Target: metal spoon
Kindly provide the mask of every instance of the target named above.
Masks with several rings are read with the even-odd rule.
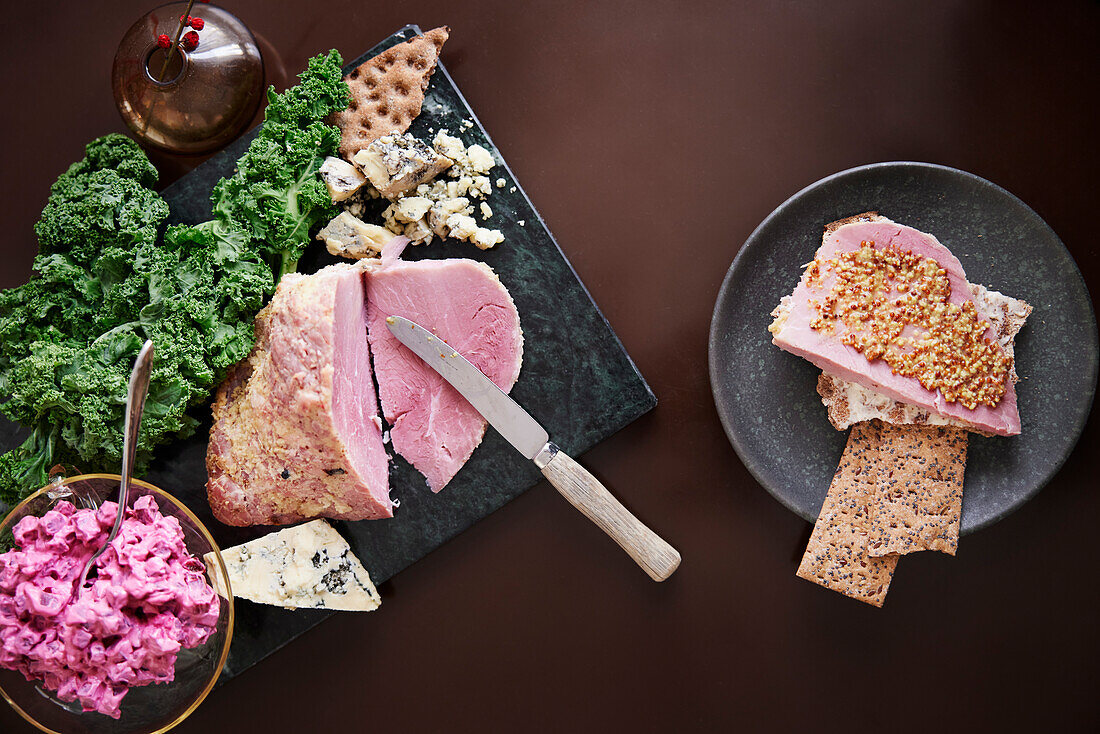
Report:
[[[154,346],[151,341],[146,341],[137,358],[129,382],[124,423],[124,441],[122,455],[121,481],[119,490],[117,514],[112,528],[106,541],[86,563],[76,589],[82,589],[95,562],[105,551],[118,533],[127,507],[141,418],[148,390],[153,356]]]

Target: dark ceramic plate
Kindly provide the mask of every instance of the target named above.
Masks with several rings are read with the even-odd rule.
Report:
[[[802,265],[812,259],[827,223],[872,209],[893,220],[933,234],[960,259],[970,281],[1027,301],[1035,308],[1016,341],[1017,387],[1023,434],[1012,438],[971,436],[962,515],[962,533],[977,530],[999,520],[1034,496],[1063,465],[1082,431],[1092,403],[1097,377],[1098,355],[1096,322],[1087,288],[1068,250],[1037,214],[1012,194],[981,178],[959,170],[925,163],[893,162],[858,167],[829,176],[797,193],[768,216],[749,237],[728,270],[714,309],[709,344],[710,372],[715,403],[730,441],[749,471],[780,502],[810,522],[816,518],[847,437],[831,427],[815,389],[818,372],[811,364],[773,346],[767,329],[772,308],[797,285]]]

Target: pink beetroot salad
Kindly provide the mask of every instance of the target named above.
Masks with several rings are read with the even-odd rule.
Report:
[[[105,501],[98,509],[76,510],[72,503],[63,500],[41,517],[24,517],[13,530],[16,548],[0,555],[0,666],[22,673],[29,680],[39,680],[65,701],[79,700],[84,710],[120,717],[120,703],[130,687],[173,681],[177,651],[201,645],[215,632],[219,614],[219,597],[205,580],[203,564],[187,551],[178,519],[162,515],[152,496],[142,496],[128,509],[117,537],[96,563],[95,578],[74,597],[72,593],[87,560],[104,543],[116,516],[117,504]]]

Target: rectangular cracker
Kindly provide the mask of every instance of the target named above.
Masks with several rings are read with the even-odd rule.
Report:
[[[879,457],[878,447],[882,426],[878,420],[853,425],[840,462],[829,489],[797,573],[798,576],[850,597],[878,607],[882,606],[897,563],[898,555],[868,556],[868,533],[878,485]]]
[[[868,539],[870,556],[883,556],[929,550],[955,555],[958,542],[968,435],[966,429],[949,426],[900,426],[881,424],[878,448],[880,463],[877,498],[872,508]]]

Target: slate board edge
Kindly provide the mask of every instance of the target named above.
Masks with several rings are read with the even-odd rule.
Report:
[[[571,263],[535,206],[512,171],[501,153],[500,162],[531,209],[566,265],[640,382],[648,397],[647,405],[606,435],[605,439],[610,437],[653,409],[658,402],[655,394]],[[233,670],[227,665],[218,680],[217,688],[254,665],[264,660],[307,633],[337,612],[329,610],[325,612],[314,622],[295,635],[272,647],[263,655],[238,670]],[[418,25],[409,24],[391,35],[371,49],[344,66],[342,70],[345,74],[397,42],[399,38],[407,38],[423,33]],[[466,112],[485,135],[487,140],[496,151],[500,151],[475,113],[440,59],[435,73],[441,74],[455,92]],[[209,160],[220,157],[229,150],[238,151],[238,157],[256,135],[260,125],[243,135]],[[383,584],[395,575],[434,552],[465,530],[447,536],[440,545],[419,558],[401,567],[392,574],[373,579],[378,584]],[[188,177],[184,176],[160,192],[166,198],[171,197],[172,191]],[[539,480],[519,492],[523,494],[543,481]],[[481,518],[482,520],[503,508],[509,501]],[[582,455],[595,444],[591,444],[580,449],[577,453]],[[204,161],[197,169],[205,166],[209,163]]]
[[[502,152],[501,163],[521,195],[527,201],[550,240],[558,251],[585,295],[606,327],[633,370],[639,377],[649,397],[649,408],[642,412],[639,417],[656,407],[658,400],[653,390],[644,377],[626,348],[586,286],[531,199],[526,193],[519,179],[511,169]],[[476,115],[459,87],[440,60],[437,65],[438,71],[445,77],[456,92],[458,97],[474,122],[484,133],[489,143],[499,153],[500,149],[492,139],[487,130]],[[421,33],[418,26],[406,26],[406,28],[413,28],[417,34]]]
[[[1072,265],[1072,269],[1083,292],[1090,316],[1092,349],[1088,353],[1091,386],[1087,403],[1072,431],[1074,438],[1027,498],[1032,499],[1056,476],[1073,452],[1092,412],[1100,368],[1100,354],[1095,347],[1098,342],[1098,326],[1090,292],[1079,267],[1066,246],[1046,221],[1020,198],[1002,187],[975,174],[945,165],[915,161],[885,161],[852,167],[822,178],[804,187],[786,199],[766,216],[752,231],[736,254],[724,277],[713,309],[708,344],[708,372],[711,383],[712,397],[717,407],[722,399],[719,393],[720,367],[716,359],[716,346],[722,338],[720,323],[722,319],[721,307],[726,300],[727,292],[732,286],[735,274],[758,242],[757,237],[774,220],[782,216],[787,208],[814,190],[841,179],[877,169],[904,167],[934,169],[969,179],[980,186],[989,188],[1017,204],[1026,215],[1035,219],[1039,226],[1048,230]],[[739,459],[760,486],[790,511],[811,523],[816,522],[816,514],[810,517],[785,497],[772,490],[755,463],[747,458],[747,449],[741,444],[740,437],[725,412],[718,410],[723,428]],[[1001,520],[1024,503],[961,531],[962,536],[981,530]]]

